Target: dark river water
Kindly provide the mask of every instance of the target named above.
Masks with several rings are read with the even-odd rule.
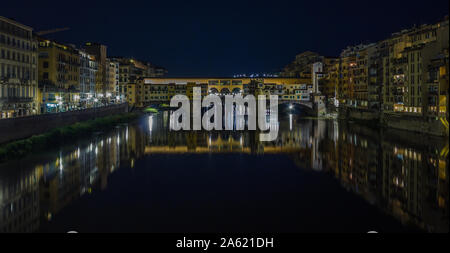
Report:
[[[0,165],[0,232],[65,232],[73,230],[80,232],[358,232],[365,233],[372,230],[380,232],[449,232],[449,195],[448,140],[410,133],[368,128],[355,123],[328,119],[310,119],[287,115],[281,119],[278,137],[275,142],[259,142],[259,133],[252,131],[218,132],[198,131],[194,132],[170,131],[167,112],[151,116],[144,116],[136,122],[118,126],[107,133],[97,133],[94,137]]]

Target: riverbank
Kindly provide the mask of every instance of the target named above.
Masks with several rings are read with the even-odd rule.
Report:
[[[87,137],[98,131],[104,131],[113,127],[121,123],[127,123],[138,118],[140,114],[136,113],[122,113],[120,114],[112,115],[76,123],[62,127],[58,127],[44,133],[32,136],[28,138],[7,143],[0,145],[0,162],[21,158],[26,155],[40,150],[44,150],[49,147],[63,144],[66,142],[71,142],[82,137]]]
[[[125,113],[129,112],[128,103],[123,103],[121,104],[116,104],[105,106],[86,109],[59,113],[49,113],[16,118],[0,119],[0,144],[6,143],[31,137],[31,136],[41,134],[49,131],[55,128],[71,125],[77,123],[113,115]]]
[[[393,129],[401,130],[405,131],[433,136],[443,136],[441,137],[449,136],[448,128],[445,127],[438,118],[427,118],[420,115],[400,113],[382,113],[368,110],[353,108],[339,108],[338,117],[341,120],[357,122],[359,124],[371,127],[382,128],[386,130]]]

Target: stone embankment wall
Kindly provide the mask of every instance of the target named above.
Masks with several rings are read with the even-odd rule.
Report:
[[[380,117],[380,113],[378,112],[353,108],[344,108],[340,107],[338,110],[339,114],[339,118],[344,119],[356,120],[369,121],[379,121]]]
[[[21,139],[45,132],[54,128],[66,126],[77,122],[84,121],[116,114],[128,112],[128,104],[124,103],[124,104],[93,108],[84,110],[74,111],[59,113],[46,114],[15,118],[5,119],[0,119],[0,143],[3,143],[19,139]]]
[[[371,123],[376,123],[382,127],[409,131],[431,135],[440,136],[448,136],[449,134],[448,130],[438,119],[434,119],[423,117],[422,116],[396,113],[382,113],[368,110],[364,110],[355,108],[339,108],[339,119],[349,120],[366,121]]]
[[[421,133],[432,135],[443,136],[448,136],[448,131],[439,119],[426,118],[426,117],[411,115],[388,114],[384,113],[380,121],[381,125],[390,128],[405,130]]]

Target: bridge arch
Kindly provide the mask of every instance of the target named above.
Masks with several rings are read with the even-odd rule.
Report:
[[[220,92],[215,88],[211,88],[209,91],[210,94],[216,94]]]
[[[241,89],[239,88],[234,88],[232,91],[233,94],[239,94],[241,91]]]
[[[313,109],[313,103],[309,101],[279,101],[280,106],[281,105],[285,105],[289,107],[304,107],[309,109]]]
[[[229,89],[227,88],[223,88],[221,91],[222,95],[226,95],[231,93]]]
[[[301,114],[312,115],[312,116],[316,115],[313,103],[309,101],[279,101],[279,105],[281,110],[287,113],[292,113],[296,114],[300,113]]]

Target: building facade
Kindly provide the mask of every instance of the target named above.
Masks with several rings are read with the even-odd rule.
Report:
[[[342,51],[339,58],[323,57],[311,52],[307,52],[297,55],[295,61],[287,66],[281,74],[285,76],[311,76],[312,84],[316,84],[314,71],[307,72],[319,63],[323,64],[323,71],[318,81],[319,92],[325,96],[330,105],[333,101],[335,106],[349,108],[381,114],[393,114],[423,117],[441,121],[448,130],[448,110],[449,106],[448,97],[448,71],[449,31],[448,16],[441,21],[433,24],[403,30],[397,33],[393,33],[389,38],[372,44],[361,44],[349,47]]]
[[[115,98],[114,93],[115,95],[116,85],[116,74],[118,73],[116,67],[117,67],[116,63],[112,61],[109,59],[107,59],[107,76],[106,87],[106,91],[105,95],[107,100],[109,103],[114,102]]]
[[[117,100],[122,101],[128,101],[130,98],[130,92],[134,92],[136,87],[137,81],[138,80],[145,77],[151,77],[156,78],[161,77],[167,74],[167,70],[165,68],[159,67],[147,62],[140,61],[136,59],[132,58],[118,57],[114,57],[110,60],[116,63],[116,91],[115,95]],[[145,97],[145,95],[150,99],[150,92],[159,92],[156,90],[143,90],[142,86],[140,90],[137,86],[137,95]],[[157,95],[153,93],[152,100],[156,99]],[[129,87],[133,91],[128,91]]]
[[[80,109],[80,57],[79,52],[74,46],[62,44],[57,42],[41,38],[38,38],[39,44],[39,66],[38,70],[39,90],[38,98],[41,106],[41,113],[56,112],[61,112]]]
[[[383,69],[383,110],[387,113],[402,113],[434,117],[439,115],[448,118],[448,56],[449,38],[448,18],[438,23],[430,25],[424,25],[397,33],[387,40],[389,53],[383,59],[384,68]]]
[[[116,100],[116,101],[120,102],[120,92],[119,94],[120,86],[120,71],[119,73],[120,67],[120,62],[114,59],[110,58],[110,60],[109,58],[110,64],[114,65],[114,72],[115,70],[114,77],[114,89],[113,96]]]
[[[109,64],[107,60],[107,46],[97,43],[87,42],[84,46],[84,50],[88,53],[94,56],[97,62],[98,68],[96,80],[96,91],[97,99],[103,99],[108,91],[108,74]]]
[[[281,77],[290,77],[311,78],[311,74],[312,64],[316,63],[317,62],[322,62],[324,57],[319,55],[319,54],[314,52],[308,51],[296,55],[295,60],[291,63],[284,67],[280,74]]]
[[[98,63],[95,58],[95,56],[89,54],[83,50],[79,50],[80,58],[80,102],[82,107],[88,108],[93,106],[94,102],[95,95],[96,89],[96,79],[98,68]]]
[[[17,22],[0,16],[0,118],[7,118],[31,115],[39,113],[39,107],[36,98],[38,84],[37,75],[37,43],[32,34],[32,28],[24,25]]]
[[[337,105],[335,101],[338,96],[338,92],[340,69],[340,62],[339,58],[335,58],[326,64],[325,63],[323,77],[320,79],[318,84],[319,92],[324,95],[327,101],[332,104]]]

